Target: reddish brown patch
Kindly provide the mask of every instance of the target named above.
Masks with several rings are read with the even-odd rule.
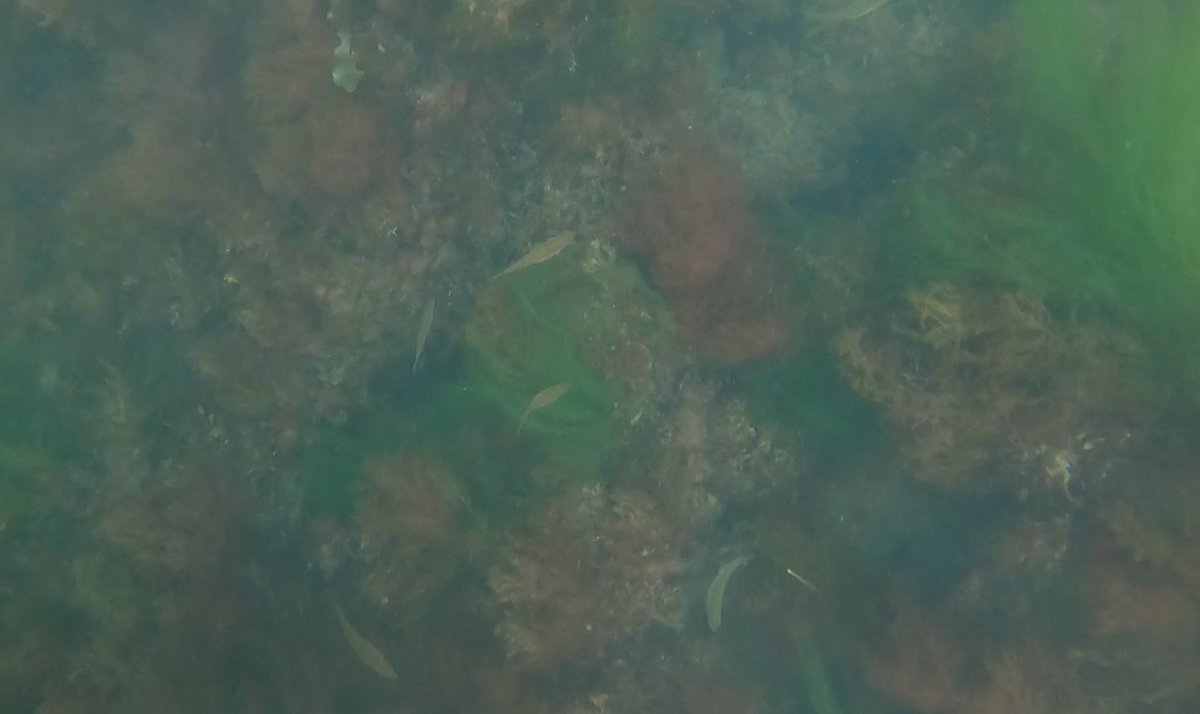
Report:
[[[888,627],[888,644],[879,650],[864,653],[864,666],[868,681],[872,687],[914,711],[929,714],[958,710],[966,693],[956,683],[962,678],[960,670],[963,659],[961,647],[951,639],[941,626],[924,613],[906,604]]]
[[[739,186],[731,178],[727,168],[716,162],[689,158],[669,173],[658,188],[648,193],[638,208],[635,226],[629,238],[632,247],[648,255],[652,275],[656,284],[669,295],[678,296],[711,287],[720,282],[725,274],[745,264],[751,247],[758,242],[758,229]]]
[[[361,507],[362,535],[371,544],[399,543],[411,547],[445,543],[454,537],[463,502],[455,483],[455,478],[448,468],[434,460],[415,456],[392,455],[372,459],[365,465],[368,492]]]
[[[729,364],[744,363],[758,359],[775,351],[786,343],[790,334],[790,328],[781,318],[771,315],[743,315],[735,313],[709,326],[700,340],[707,353],[720,361]]]
[[[309,170],[311,183],[328,197],[342,199],[358,195],[368,188],[378,174],[385,143],[382,127],[375,114],[362,107],[351,106],[334,109],[313,121],[312,150]]]
[[[733,171],[723,160],[708,156],[686,158],[665,173],[657,185],[643,194],[624,238],[627,247],[645,257],[653,282],[672,302],[685,335],[709,357],[730,365],[755,360],[785,346],[793,330],[781,311],[775,293],[775,271],[767,244],[742,187],[736,182]]]

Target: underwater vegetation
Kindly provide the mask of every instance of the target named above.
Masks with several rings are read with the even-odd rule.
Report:
[[[590,659],[656,623],[676,630],[682,627],[683,595],[675,577],[685,570],[677,532],[651,497],[629,490],[608,491],[597,485],[563,489],[532,517],[528,526],[508,542],[488,574],[488,582],[505,610],[496,629],[509,654],[536,667],[551,667],[571,658]],[[547,532],[556,534],[556,538],[545,538]]]
[[[372,410],[353,414],[345,423],[316,425],[294,459],[302,486],[302,511],[306,517],[345,523],[379,498],[372,464],[398,453],[424,453],[445,463],[445,483],[470,510],[470,523],[485,528],[521,516],[561,480],[597,478],[615,453],[623,433],[654,413],[666,373],[670,375],[672,328],[663,303],[635,271],[598,244],[583,245],[565,233],[542,244],[483,285],[461,331],[465,354],[414,380],[408,392],[395,398],[380,394]]]
[[[884,2],[880,0],[280,0],[159,4],[148,0],[18,0],[0,8],[0,96],[0,223],[0,711],[77,712],[810,712],[1196,712],[1200,489],[1192,486],[1196,408],[1173,403],[1191,422],[1158,413],[1134,384],[1147,350],[1180,355],[1171,335],[1187,331],[1185,243],[1187,174],[1193,108],[1163,99],[1195,95],[1163,65],[1195,75],[1181,0],[1123,9],[1116,0]],[[869,219],[916,162],[919,174],[899,187],[905,226]]]
[[[653,404],[663,363],[660,357],[672,334],[663,305],[632,268],[621,265],[599,245],[571,245],[545,261],[497,276],[480,293],[464,334],[468,350],[466,387],[510,423],[520,436],[543,446],[548,460],[582,475],[594,474],[611,453],[615,433],[632,425]]]
[[[1086,0],[1047,3],[1023,0],[1015,4],[1014,27],[1018,53],[1009,110],[1013,125],[994,156],[979,165],[931,180],[918,178],[908,210],[914,218],[919,271],[961,275],[1026,290],[1065,314],[1111,317],[1138,330],[1157,355],[1163,373],[1181,372],[1194,388],[1200,375],[1195,358],[1200,350],[1200,165],[1194,160],[1200,148],[1200,87],[1193,81],[1200,69],[1200,49],[1193,39],[1200,33],[1200,5],[1157,0],[1139,3],[1113,3],[1111,9]]]
[[[762,360],[746,369],[739,375],[738,385],[745,393],[756,417],[764,421],[775,421],[787,428],[796,430],[805,435],[812,458],[835,463],[862,458],[878,448],[881,437],[881,425],[875,406],[852,388],[838,371],[836,363],[829,355],[814,353],[792,358]]]
[[[1076,440],[1083,423],[1094,438],[1136,424],[1143,398],[1127,376],[1145,361],[1143,353],[1124,334],[1093,324],[1069,328],[1053,318],[1045,306],[1027,294],[966,289],[944,283],[906,292],[887,323],[843,330],[832,342],[842,371],[857,393],[880,406],[887,421],[903,426],[904,452],[918,479],[950,488],[1020,488],[1042,479],[1043,468],[1029,468]],[[995,465],[1004,461],[1011,467],[998,470]]]
[[[642,192],[624,231],[623,246],[642,258],[656,288],[667,297],[684,336],[706,356],[727,365],[750,362],[788,347],[794,335],[795,309],[787,303],[789,279],[777,274],[779,256],[770,254],[766,234],[752,208],[749,197],[726,159],[704,149],[665,163],[657,180]]]

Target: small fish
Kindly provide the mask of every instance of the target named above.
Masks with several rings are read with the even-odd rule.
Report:
[[[565,395],[569,389],[568,383],[560,383],[542,390],[535,395],[530,401],[522,414],[518,428],[518,434],[523,428],[523,426],[529,416],[553,404]]]
[[[811,590],[817,593],[818,589],[810,580],[790,568],[786,568],[786,573],[793,578]]]
[[[555,236],[535,246],[521,258],[511,264],[491,279],[494,280],[510,273],[524,269],[549,260],[557,255],[573,241],[575,234],[571,231],[563,231]]]
[[[345,616],[340,606],[335,605],[336,613],[341,625],[345,639],[350,647],[363,664],[384,679],[397,680],[397,674],[380,650],[359,633],[350,623]]]
[[[708,589],[706,601],[706,613],[709,627],[711,631],[715,632],[720,628],[722,620],[724,596],[729,580],[736,571],[751,559],[747,556],[740,556],[722,565]]]
[[[421,319],[419,324],[415,351],[413,363],[413,371],[415,372],[422,354],[432,326],[435,308],[435,300],[431,297],[425,304]]]
[[[819,11],[813,13],[813,16],[820,20],[834,22],[840,22],[858,19],[866,16],[888,3],[891,0],[844,0],[838,3],[839,7],[829,9],[823,12]]]

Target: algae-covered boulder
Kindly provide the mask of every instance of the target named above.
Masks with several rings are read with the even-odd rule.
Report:
[[[552,259],[498,276],[482,290],[464,332],[468,350],[468,384],[524,438],[545,447],[548,459],[578,473],[594,473],[612,452],[615,438],[638,423],[654,405],[670,372],[666,358],[671,332],[664,306],[635,270],[616,261],[610,250],[598,243],[573,243]]]

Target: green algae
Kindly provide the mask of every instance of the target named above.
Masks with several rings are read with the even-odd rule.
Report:
[[[1022,0],[1015,5],[1013,21],[1019,49],[1010,104],[1011,124],[990,169],[963,176],[930,175],[914,180],[903,211],[912,217],[911,236],[915,256],[901,256],[924,275],[957,275],[1013,287],[1042,298],[1063,315],[1111,318],[1140,333],[1157,354],[1163,375],[1183,374],[1194,387],[1200,376],[1200,200],[1200,87],[1193,79],[1200,71],[1200,5],[1162,0],[1115,6],[1110,17],[1099,17],[1091,3],[1075,0],[1049,3]]]
[[[364,466],[372,456],[407,450],[433,455],[450,467],[475,527],[488,528],[517,519],[563,479],[599,479],[618,450],[623,436],[653,404],[660,390],[659,371],[671,333],[664,305],[631,267],[618,263],[609,252],[596,245],[573,245],[551,260],[499,277],[482,286],[462,332],[463,351],[430,360],[430,368],[413,375],[406,355],[381,368],[388,376],[372,389],[372,406],[340,423],[313,426],[295,460],[303,492],[301,510],[304,516],[344,521],[355,513],[364,483]],[[557,400],[525,417],[531,398],[549,386],[568,384],[570,388]],[[381,386],[399,378],[403,385]]]
[[[348,93],[354,93],[365,74],[357,65],[357,56],[351,48],[349,33],[342,31],[338,32],[339,43],[333,52],[331,75],[334,84]]]
[[[635,421],[655,394],[655,358],[669,335],[664,306],[631,267],[621,265],[597,245],[577,245],[551,260],[498,278],[482,289],[464,332],[468,351],[466,384],[516,431],[545,450],[548,460],[578,474],[596,474],[613,452],[615,432]],[[569,386],[561,398],[524,418],[532,398],[554,384]]]
[[[840,373],[830,354],[814,350],[806,354],[767,359],[743,369],[734,382],[746,397],[757,418],[803,434],[814,456],[824,467],[845,466],[847,462],[862,459],[875,452],[882,440],[882,427],[877,407],[856,393]]]
[[[803,682],[813,714],[841,714],[842,710],[834,693],[832,684],[824,663],[818,644],[811,639],[807,639],[800,647],[800,660]]]

